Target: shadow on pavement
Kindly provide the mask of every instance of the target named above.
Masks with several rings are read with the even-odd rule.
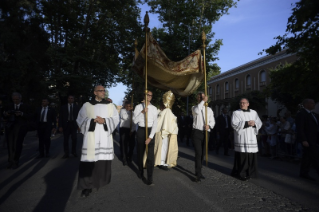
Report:
[[[15,173],[9,178],[5,180],[0,184],[0,188],[6,187],[4,186],[11,183],[10,182],[21,175],[25,172],[29,170],[30,168],[31,167],[35,165],[35,166],[27,175],[17,182],[12,185],[9,189],[0,199],[0,205],[8,198],[9,198],[12,193],[19,188],[19,187],[36,173],[44,167],[48,162],[48,160],[46,159],[40,160],[34,159],[26,165],[17,169]]]
[[[52,170],[44,176],[44,180],[46,184],[47,189],[44,195],[35,208],[33,212],[52,211],[64,211],[65,208],[73,190],[74,181],[75,181],[78,170],[79,164],[79,159],[70,159],[65,161],[63,164],[56,168]]]

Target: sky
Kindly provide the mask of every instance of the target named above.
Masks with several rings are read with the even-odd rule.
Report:
[[[291,15],[293,6],[291,5],[299,1],[296,0],[240,0],[237,4],[237,8],[233,7],[228,12],[229,14],[221,17],[220,20],[215,23],[212,30],[215,34],[214,39],[220,39],[224,40],[218,55],[219,60],[215,61],[221,69],[221,72],[224,72],[259,58],[265,55],[258,55],[258,53],[274,44],[277,41],[273,38],[279,35],[283,35],[285,32],[288,19]],[[119,83],[114,87],[108,88],[110,97],[116,105],[121,105],[124,97],[124,93],[127,88],[123,84]],[[157,27],[158,28],[162,26],[158,20],[158,16],[153,14],[149,14],[150,19],[149,28]],[[141,17],[142,23],[145,14],[149,7],[145,4],[141,6]]]

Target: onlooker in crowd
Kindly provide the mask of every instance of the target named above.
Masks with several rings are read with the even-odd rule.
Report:
[[[267,134],[267,143],[268,143],[270,147],[271,157],[272,159],[276,157],[276,153],[277,135],[277,128],[278,128],[276,123],[276,119],[274,118],[270,118],[270,122],[268,126],[265,127],[265,130]]]
[[[300,170],[300,177],[311,180],[316,180],[309,176],[309,170],[312,165],[319,175],[319,153],[318,149],[319,131],[319,119],[317,115],[311,112],[315,108],[315,103],[313,99],[305,99],[302,104],[303,104],[304,108],[300,110],[296,117],[297,141],[301,143],[303,147],[303,152],[301,165]]]
[[[70,95],[68,97],[68,104],[62,106],[60,110],[59,117],[59,132],[63,132],[64,138],[64,153],[63,159],[69,158],[69,152],[70,154],[69,147],[69,138],[71,134],[72,144],[72,153],[74,157],[77,157],[76,149],[77,141],[77,134],[78,126],[76,122],[77,116],[78,118],[79,109],[80,109],[78,105],[74,104],[74,96]]]
[[[125,107],[120,110],[120,145],[121,155],[122,161],[124,166],[128,164],[126,163],[133,160],[129,158],[133,156],[129,154],[129,150],[131,150],[130,153],[133,153],[132,149],[134,144],[132,137],[132,136],[135,131],[135,126],[132,119],[133,115],[132,113],[133,113],[131,105],[129,102],[125,102],[124,106]]]
[[[16,169],[19,165],[19,161],[23,146],[23,142],[28,130],[28,123],[32,118],[32,114],[30,108],[27,104],[23,104],[21,100],[22,100],[22,96],[20,93],[14,92],[12,95],[13,104],[10,104],[4,111],[4,117],[7,121],[6,128],[6,136],[8,152],[8,161],[9,163],[7,167],[8,169],[11,168]]]
[[[290,111],[286,111],[284,116],[286,119],[290,124],[291,127],[295,122],[295,121],[291,116],[291,112]]]
[[[281,135],[280,139],[281,145],[281,149],[287,154],[289,154],[290,153],[291,145],[290,146],[291,140],[291,135],[290,131],[291,127],[290,123],[287,121],[285,117],[280,117],[280,135]]]
[[[178,129],[178,134],[179,142],[184,142],[184,138],[186,133],[186,130],[187,120],[184,114],[182,113],[184,112],[180,112],[179,116],[177,118]]]
[[[56,113],[54,109],[49,107],[49,101],[47,98],[43,98],[42,101],[42,107],[41,107],[36,111],[35,116],[35,120],[37,124],[37,130],[39,141],[39,156],[36,158],[43,158],[44,156],[48,157],[50,156],[51,132],[53,132],[56,128]]]
[[[216,153],[218,154],[220,146],[223,144],[224,151],[224,155],[227,156],[229,156],[228,152],[229,148],[230,141],[229,140],[229,135],[232,128],[231,127],[231,120],[229,115],[227,115],[228,111],[227,108],[223,108],[222,110],[222,114],[217,117],[216,122],[216,133],[219,138],[220,138],[217,144],[216,149]]]
[[[266,157],[271,156],[270,151],[270,146],[268,140],[268,134],[266,130],[267,126],[268,128],[270,124],[268,121],[268,117],[267,115],[263,115],[261,119],[262,121],[262,126],[260,130],[259,131],[259,143],[260,141],[259,148],[261,145],[262,149],[262,153],[261,155]]]

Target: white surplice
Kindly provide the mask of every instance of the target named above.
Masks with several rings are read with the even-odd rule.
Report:
[[[234,130],[234,143],[235,151],[237,152],[254,153],[258,152],[258,147],[256,134],[257,136],[258,132],[262,125],[262,123],[258,116],[257,112],[251,109],[250,108],[250,112],[244,112],[240,109],[233,112],[232,117],[231,124]],[[246,121],[250,121],[251,120],[255,121],[255,126],[257,127],[250,127],[244,128],[245,124]]]
[[[79,112],[77,120],[76,120],[78,125],[81,129],[81,133],[84,135],[83,140],[82,153],[81,157],[81,161],[86,162],[94,162],[100,160],[113,160],[114,158],[113,142],[112,133],[116,128],[119,123],[119,115],[114,105],[112,104],[97,104],[93,105],[87,101],[83,106]],[[98,115],[106,120],[107,131],[105,131],[105,125],[96,123],[95,129],[93,132],[89,131],[91,120],[96,118]]]

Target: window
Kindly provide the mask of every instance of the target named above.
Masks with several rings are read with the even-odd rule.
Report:
[[[225,91],[228,91],[229,89],[229,83],[227,82],[225,82]]]
[[[212,87],[209,86],[209,93],[211,96],[212,92]]]
[[[251,79],[250,75],[247,75],[246,78],[246,85],[249,86],[251,85]]]
[[[263,69],[260,73],[260,82],[265,82],[266,80],[266,73]]]
[[[239,81],[236,77],[235,82],[235,88],[236,90],[239,89]]]
[[[219,94],[220,92],[220,88],[219,83],[216,87],[216,93]]]

